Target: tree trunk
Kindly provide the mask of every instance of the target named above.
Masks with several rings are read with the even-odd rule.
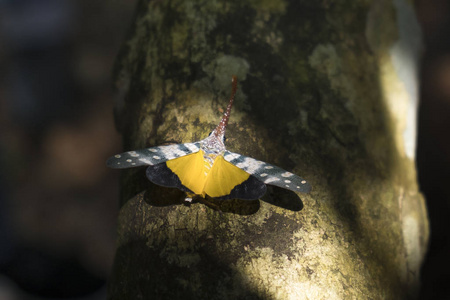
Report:
[[[226,145],[229,150],[274,164],[300,175],[312,184],[314,190],[308,195],[271,188],[262,200],[183,204],[183,192],[154,185],[145,179],[145,168],[125,171],[122,178],[122,199],[119,219],[117,252],[109,286],[109,299],[391,299],[414,298],[418,288],[420,266],[427,246],[428,224],[424,199],[418,189],[414,159],[417,100],[417,64],[420,51],[420,32],[410,0],[349,0],[345,1],[261,0],[222,1],[182,0],[142,0],[138,5],[134,25],[117,63],[116,74],[116,119],[119,130],[123,133],[125,150],[133,150],[169,143],[193,142],[205,138],[218,123],[227,104],[233,73],[239,78],[239,89],[228,128]]]

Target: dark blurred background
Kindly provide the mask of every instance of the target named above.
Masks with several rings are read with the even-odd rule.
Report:
[[[135,0],[0,0],[0,300],[45,299],[106,299],[106,280],[111,269],[115,248],[115,227],[118,207],[118,173],[105,168],[105,158],[121,150],[121,140],[113,125],[111,79],[112,67],[119,48],[125,37],[134,13]]]
[[[113,125],[111,80],[112,66],[131,22],[137,0],[0,0],[0,300],[45,299],[104,299],[106,294],[106,280],[111,268],[115,249],[115,228],[118,198],[117,173],[105,169],[105,158],[120,151],[120,138]],[[450,299],[450,187],[450,141],[448,137],[450,126],[450,0],[416,0],[417,15],[423,28],[425,48],[421,76],[421,96],[417,160],[421,188],[427,199],[432,233],[429,252],[422,273],[421,299]]]
[[[422,62],[421,79],[421,92],[420,97],[417,160],[418,174],[420,187],[426,198],[431,229],[431,236],[428,253],[421,274],[422,280],[421,299],[450,299],[450,0],[416,0],[416,12],[423,29],[425,50]]]

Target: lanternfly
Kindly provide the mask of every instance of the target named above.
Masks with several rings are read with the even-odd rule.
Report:
[[[310,184],[298,176],[292,173],[267,163],[226,150],[224,143],[225,133],[237,88],[237,78],[232,76],[232,93],[226,110],[221,121],[208,137],[198,142],[160,146],[141,150],[131,151],[116,155],[108,159],[107,166],[114,168],[128,168],[142,166],[147,166],[146,175],[149,180],[158,185],[177,188],[187,193],[186,201],[191,201],[194,196],[204,197],[208,196],[219,200],[234,199],[254,200],[262,197],[266,191],[266,184],[272,185],[297,192],[308,193],[311,189]]]

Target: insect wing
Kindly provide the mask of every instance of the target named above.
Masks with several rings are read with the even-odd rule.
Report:
[[[224,154],[224,159],[232,164],[254,176],[263,183],[273,185],[296,192],[309,193],[311,190],[311,185],[307,181],[292,173],[271,164],[238,154],[226,150]]]
[[[177,188],[181,190],[186,192],[193,193],[190,189],[184,186],[181,182],[179,178],[172,170],[168,168],[165,162],[158,164],[149,166],[146,171],[146,175],[148,179],[154,183],[162,186],[169,187]]]
[[[259,180],[254,176],[250,175],[247,180],[237,185],[231,190],[229,194],[221,197],[216,197],[216,199],[221,200],[234,199],[251,200],[255,200],[261,198],[266,192],[266,186],[263,182]]]
[[[264,195],[266,188],[265,184],[243,170],[224,160],[222,156],[217,157],[212,167],[206,166],[203,155],[203,150],[199,152],[148,167],[146,174],[148,179],[156,184],[168,187],[174,187],[184,191],[204,197],[206,195],[220,200],[231,199],[235,198],[249,200],[257,199]]]
[[[156,166],[150,166],[147,170],[147,177],[153,182],[160,185],[175,187],[185,190],[180,186],[183,186],[193,193],[199,195],[203,194],[204,187],[206,176],[204,173],[204,164],[203,151],[198,151],[198,152],[168,161],[166,163],[160,164],[166,166],[164,171],[162,166],[158,169],[154,170]]]
[[[184,156],[189,154],[198,152],[200,149],[200,143],[186,143],[184,144],[178,144],[154,147],[140,150],[124,152],[125,153],[118,154],[109,158],[106,163],[108,167],[118,169],[129,168],[147,165],[154,165],[165,162],[172,159]]]
[[[209,178],[205,184],[205,190],[208,195],[219,200],[232,199],[254,200],[260,198],[266,193],[266,185],[243,170],[226,161],[221,155],[215,161],[208,176]]]

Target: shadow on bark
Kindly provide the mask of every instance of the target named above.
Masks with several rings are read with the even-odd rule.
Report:
[[[114,295],[114,299],[126,300],[130,299],[210,299],[211,295],[216,295],[215,299],[242,299],[255,300],[264,299],[269,300],[273,297],[258,296],[257,292],[249,290],[242,292],[244,278],[234,269],[231,261],[223,261],[218,259],[213,246],[206,246],[190,253],[185,253],[186,256],[192,255],[199,260],[189,266],[179,266],[177,260],[169,264],[165,258],[155,259],[160,256],[160,249],[149,249],[146,240],[141,239],[132,241],[122,246],[118,247],[115,260],[116,264],[113,269],[113,275],[117,279],[109,282],[115,282],[109,285],[109,294]],[[239,296],[228,293],[234,290],[241,291]],[[159,277],[168,278],[162,286]],[[177,274],[176,279],[171,274]],[[192,272],[185,272],[188,268]],[[209,244],[214,245],[213,240]]]

